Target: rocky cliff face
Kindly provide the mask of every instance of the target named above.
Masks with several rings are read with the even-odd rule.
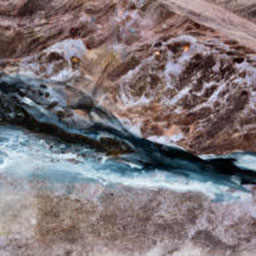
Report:
[[[1,26],[0,53],[2,70],[7,73],[16,73],[42,77],[49,79],[68,82],[73,86],[94,96],[97,101],[122,119],[126,124],[144,137],[166,143],[175,143],[195,153],[225,153],[235,150],[255,151],[255,78],[255,67],[254,43],[255,25],[215,6],[209,13],[202,13],[202,9],[207,7],[205,2],[196,1],[186,10],[183,2],[169,1],[109,1],[102,3],[102,1],[48,1],[43,4],[36,1],[5,1],[1,3]],[[211,20],[220,9],[227,18],[221,28],[218,20]],[[229,27],[230,33],[224,30]],[[194,14],[197,9],[198,15]]]

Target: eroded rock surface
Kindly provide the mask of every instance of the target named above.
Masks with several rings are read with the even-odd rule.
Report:
[[[230,20],[230,35],[207,23],[203,16],[200,24],[200,10],[196,22],[193,11],[187,11],[187,15],[182,14],[183,2],[179,6],[173,1],[108,1],[103,4],[99,1],[56,1],[41,5],[36,1],[10,1],[1,3],[1,32],[0,53],[2,70],[11,74],[15,73],[68,82],[73,86],[90,94],[101,104],[118,116],[138,133],[147,138],[166,143],[175,143],[196,153],[226,153],[235,150],[255,151],[255,58],[252,37],[255,25],[244,20],[241,27],[235,27],[236,21]],[[251,26],[247,39],[244,31],[247,26]],[[230,19],[236,15],[226,12]],[[233,36],[236,28],[237,38]],[[198,0],[193,5],[199,4]],[[249,40],[247,46],[245,40]]]

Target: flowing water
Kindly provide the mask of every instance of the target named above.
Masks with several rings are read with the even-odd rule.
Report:
[[[1,95],[0,112],[3,121],[0,127],[0,172],[18,176],[28,179],[45,179],[53,183],[66,183],[97,182],[111,186],[118,184],[152,189],[163,188],[180,192],[193,191],[199,191],[211,197],[213,201],[227,201],[251,198],[250,185],[256,182],[255,164],[256,156],[252,153],[234,153],[229,156],[218,157],[212,156],[206,156],[198,157],[179,148],[156,143],[149,141],[131,133],[117,118],[104,108],[94,104],[93,100],[88,95],[76,96],[72,96],[72,100],[78,98],[74,108],[83,108],[90,113],[82,119],[74,114],[71,118],[62,118],[58,116],[60,109],[64,115],[66,111],[72,111],[72,105],[67,105],[66,94],[69,89],[63,85],[53,84],[46,81],[42,87],[42,81],[22,77],[12,77],[3,75],[0,81],[0,91]],[[52,102],[58,100],[57,110],[52,110]],[[47,98],[43,97],[48,94]]]
[[[67,184],[87,182],[94,182],[109,186],[120,184],[136,187],[152,189],[161,188],[169,189],[180,192],[193,191],[198,191],[206,194],[216,201],[229,201],[241,199],[250,199],[251,193],[242,189],[234,190],[230,189],[230,186],[222,184],[214,177],[210,180],[206,181],[199,176],[193,179],[169,172],[168,168],[160,170],[156,168],[149,171],[141,166],[127,162],[123,162],[110,158],[105,155],[83,147],[66,143],[51,136],[47,137],[43,135],[32,133],[30,131],[13,126],[2,126],[0,129],[0,173],[6,173],[30,180],[35,178],[40,180],[44,179],[53,184]],[[255,165],[256,155],[248,153],[236,153],[231,156],[238,160],[237,164],[243,167],[254,169]],[[213,156],[203,156],[205,159],[214,158]],[[240,182],[233,177],[234,183]],[[180,168],[182,174],[182,166]]]

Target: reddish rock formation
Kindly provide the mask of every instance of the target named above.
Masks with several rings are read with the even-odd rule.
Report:
[[[99,1],[48,1],[42,5],[39,1],[24,1],[1,2],[0,31],[1,35],[0,44],[1,67],[4,72],[26,74],[69,82],[73,86],[91,93],[102,104],[121,118],[145,137],[176,144],[196,153],[224,153],[236,150],[255,150],[255,97],[256,67],[254,51],[256,29],[255,25],[216,6],[198,0],[186,6],[186,1],[108,1],[103,3]],[[226,19],[222,23],[216,18],[225,13]],[[167,132],[177,127],[173,133]],[[203,12],[208,7],[211,11]]]

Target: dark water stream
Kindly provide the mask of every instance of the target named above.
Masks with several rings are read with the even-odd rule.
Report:
[[[0,134],[0,172],[19,176],[30,179],[46,179],[53,183],[100,182],[106,185],[123,184],[131,186],[153,188],[166,188],[181,192],[193,190],[202,192],[219,201],[227,201],[250,197],[250,185],[256,183],[256,154],[252,153],[238,152],[229,156],[217,157],[211,156],[197,157],[181,149],[155,143],[136,136],[128,131],[117,118],[106,110],[95,104],[88,95],[83,95],[83,104],[78,101],[75,105],[87,110],[89,116],[83,119],[69,118],[63,118],[49,107],[53,99],[57,99],[62,111],[72,110],[72,106],[68,105],[65,100],[65,85],[53,84],[48,81],[41,81],[19,77],[12,77],[2,74],[0,82],[0,115],[1,119]],[[48,93],[47,99],[43,96]]]

